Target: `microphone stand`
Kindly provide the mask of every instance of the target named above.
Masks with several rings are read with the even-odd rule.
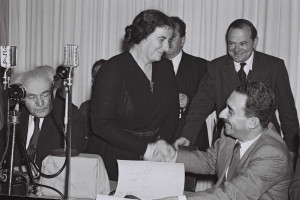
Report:
[[[73,66],[69,66],[62,69],[59,73],[59,77],[63,79],[64,83],[65,91],[65,103],[64,124],[64,129],[65,141],[64,149],[56,149],[52,151],[51,155],[63,157],[65,156],[66,158],[66,169],[64,195],[64,199],[69,199],[69,195],[70,175],[70,160],[72,156],[76,156],[80,153],[75,150],[71,148],[71,141],[72,124],[71,126],[72,118],[72,87],[73,71],[74,67]]]
[[[71,164],[70,166],[71,150],[71,132],[72,128],[71,124],[72,110],[72,87],[73,71],[73,67],[70,67],[69,70],[69,74],[67,80],[66,86],[65,87],[66,91],[65,110],[65,120],[64,118],[65,125],[66,145],[65,147],[66,151],[66,163],[67,161],[66,168],[65,188],[64,194],[65,192],[65,199],[69,199],[69,195],[70,177],[70,172]]]
[[[11,149],[10,154],[10,159],[8,172],[9,176],[8,183],[8,195],[10,196],[12,192],[12,186],[13,166],[14,153],[15,139],[15,128],[13,128],[13,132],[14,133],[10,134],[10,112],[9,93],[9,87],[11,71],[11,67],[10,69],[9,67],[5,69],[3,77],[4,93],[4,106],[5,110],[6,126],[6,134],[7,138],[9,141]]]
[[[65,177],[64,199],[69,199],[70,175],[70,160],[71,156],[75,156],[79,154],[76,150],[72,150],[71,145],[71,132],[72,128],[71,124],[72,120],[72,85],[73,73],[73,69],[78,66],[78,47],[80,46],[74,45],[66,45],[64,48],[64,61],[65,69],[69,69],[67,70],[62,70],[60,74],[64,81],[65,91],[66,92],[65,97],[65,112],[64,123],[65,127],[64,129],[64,133],[66,140],[66,144],[64,149],[66,158],[66,179]],[[64,73],[67,72],[67,75]]]
[[[9,196],[14,195],[17,191],[21,192],[16,188],[18,187],[13,187],[14,185],[13,181],[14,163],[15,146],[16,140],[16,138],[21,149],[20,150],[22,154],[25,158],[25,162],[27,169],[27,174],[28,174],[31,185],[33,186],[32,191],[34,194],[37,192],[36,187],[32,173],[31,167],[29,163],[29,159],[26,150],[24,139],[22,133],[19,131],[18,135],[17,133],[16,135],[16,126],[17,128],[18,126],[20,131],[20,123],[19,103],[25,96],[25,95],[19,99],[15,99],[11,97],[12,92],[8,90],[11,90],[16,93],[19,93],[16,89],[15,85],[11,85],[10,88],[8,87],[10,80],[10,76],[7,76],[5,71],[4,78],[4,82],[3,80],[5,92],[5,99],[7,106],[7,120],[7,137],[8,141],[7,143],[10,150],[8,172],[8,189],[7,193]],[[12,98],[16,103],[15,108],[11,113],[10,110],[10,106],[9,99]],[[29,192],[27,188],[23,188],[26,190],[24,193],[27,197],[28,192]],[[10,69],[8,68],[9,73],[10,75]],[[17,85],[17,89],[19,88]]]
[[[4,92],[4,107],[5,117],[7,121],[6,122],[6,128],[7,138],[9,138],[10,130],[10,125],[9,127],[10,122],[9,120],[10,110],[9,95],[9,87],[11,71],[11,68],[6,68],[4,72],[3,78]]]
[[[37,192],[36,185],[33,177],[31,165],[29,164],[29,160],[28,156],[26,152],[25,142],[22,134],[20,131],[17,135],[16,132],[16,127],[20,126],[20,119],[19,121],[20,114],[18,110],[19,108],[19,104],[17,101],[16,108],[9,116],[10,120],[10,126],[12,126],[12,127],[9,140],[11,149],[10,154],[9,173],[8,192],[8,196],[13,195],[12,188],[13,183],[12,179],[13,173],[13,169],[14,153],[16,137],[18,140],[18,142],[21,148],[22,153],[25,158],[25,162],[27,169],[28,176],[32,186],[33,186],[32,191],[34,195]],[[25,191],[26,193],[29,191]],[[19,130],[21,130],[20,127]]]
[[[25,99],[25,92],[17,84],[14,88],[10,83],[11,71],[11,67],[16,66],[16,56],[17,50],[16,46],[0,46],[0,56],[1,66],[5,67],[3,78],[4,94],[4,110],[6,121],[6,125],[5,129],[6,129],[7,146],[3,156],[6,157],[6,151],[10,147],[9,165],[8,172],[9,175],[8,180],[8,195],[10,196],[15,192],[13,186],[13,176],[14,154],[16,137],[17,135],[18,142],[21,147],[21,151],[25,157],[25,160],[31,184],[33,185],[33,192],[36,193],[36,185],[35,185],[28,157],[26,152],[25,143],[23,138],[22,133],[16,134],[16,127],[20,126],[19,119],[20,115],[19,110],[19,102]],[[12,95],[11,91],[18,94],[20,88],[21,92],[24,96],[16,98],[17,99],[10,97],[14,95]],[[10,99],[16,101],[14,112],[10,112]]]

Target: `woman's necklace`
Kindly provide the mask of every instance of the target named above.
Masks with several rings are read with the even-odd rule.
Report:
[[[147,77],[150,82],[150,90],[153,94],[154,82],[152,80],[152,62],[151,64],[145,65],[145,69],[146,73],[145,73]]]
[[[133,49],[131,52],[130,50],[130,52],[135,60],[146,76],[147,78],[150,82],[150,90],[153,94],[154,88],[154,82],[152,80],[152,63],[146,64],[143,62],[135,52]]]

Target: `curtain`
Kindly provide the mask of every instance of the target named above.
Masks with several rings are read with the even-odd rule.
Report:
[[[74,70],[73,91],[73,102],[79,106],[81,102],[91,97],[91,68],[94,62],[102,58],[107,59],[123,51],[125,47],[123,39],[125,27],[130,24],[138,13],[145,9],[159,9],[168,15],[177,16],[184,20],[187,26],[186,35],[186,43],[183,49],[188,53],[211,60],[226,53],[225,33],[230,23],[238,18],[244,18],[250,20],[258,30],[259,41],[256,50],[284,59],[289,73],[290,81],[299,115],[300,105],[300,82],[297,78],[300,74],[300,22],[300,1],[296,0],[10,0],[9,11],[9,44],[17,46],[18,52],[16,72],[22,72],[33,68],[39,65],[48,65],[56,67],[63,62],[63,47],[67,44],[75,44],[80,46],[80,65]]]
[[[7,0],[0,0],[0,33],[0,45],[8,45],[8,34],[9,20],[8,16],[9,8],[9,1]]]

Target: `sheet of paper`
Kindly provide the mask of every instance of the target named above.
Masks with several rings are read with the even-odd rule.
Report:
[[[96,200],[129,200],[121,197],[110,196],[106,195],[98,194]]]
[[[184,164],[182,163],[153,162],[147,161],[134,161],[118,160],[119,176],[117,188],[114,196],[120,197],[124,197],[126,195],[133,195],[141,199],[148,199],[146,200],[163,198],[173,196],[178,196],[183,194],[184,188],[184,176],[185,178]]]

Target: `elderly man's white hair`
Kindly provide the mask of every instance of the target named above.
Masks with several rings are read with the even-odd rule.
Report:
[[[11,79],[11,83],[13,84],[18,83],[23,85],[27,80],[33,79],[38,77],[45,78],[49,80],[49,83],[53,82],[54,78],[54,76],[56,73],[54,68],[50,66],[39,66],[27,72],[26,72],[18,74],[13,74]]]

